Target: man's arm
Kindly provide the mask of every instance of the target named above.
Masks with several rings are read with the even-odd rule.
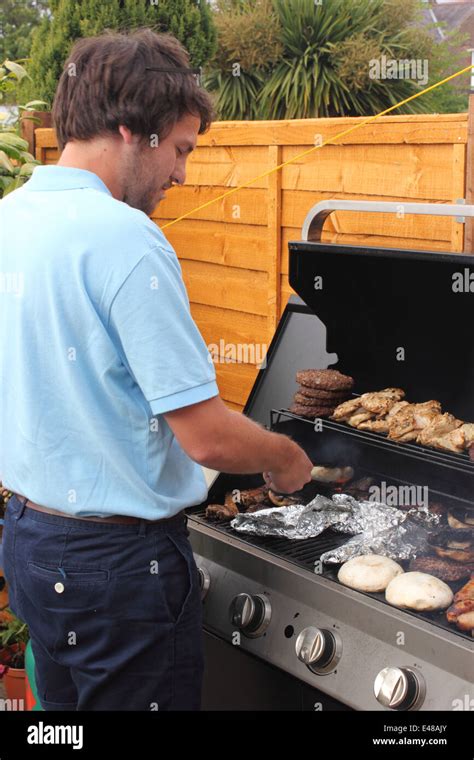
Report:
[[[229,473],[270,473],[267,482],[277,491],[290,492],[298,490],[310,481],[312,464],[303,449],[286,436],[268,431],[242,414],[229,410],[218,395],[208,400],[163,414],[166,420],[184,451],[195,461],[203,466]]]

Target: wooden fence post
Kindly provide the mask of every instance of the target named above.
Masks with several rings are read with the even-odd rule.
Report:
[[[470,204],[474,203],[474,68],[471,71],[470,90],[468,112],[468,128],[466,152],[466,203]],[[470,254],[474,253],[474,222],[472,218],[466,217],[465,227],[464,248],[464,252]],[[474,66],[474,49],[471,49],[472,65]]]
[[[29,119],[24,118],[21,120],[20,131],[21,136],[28,141],[29,146],[28,151],[34,156],[36,156],[36,150],[35,131],[39,128],[52,128],[52,116],[51,112],[39,111],[35,110],[28,114],[40,119],[40,124],[36,123]]]
[[[275,331],[280,317],[281,297],[281,214],[282,198],[281,169],[268,175],[268,260],[268,337],[270,341]],[[268,145],[268,169],[281,165],[281,145]]]

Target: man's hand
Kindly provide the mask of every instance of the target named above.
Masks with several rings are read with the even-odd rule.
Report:
[[[274,470],[270,472],[264,472],[263,475],[265,482],[273,492],[290,493],[300,490],[307,483],[311,481],[311,472],[313,465],[311,461],[303,450],[295,444],[295,451],[293,460],[284,471]]]

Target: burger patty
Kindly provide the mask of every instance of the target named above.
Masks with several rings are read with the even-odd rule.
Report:
[[[336,391],[349,390],[354,386],[354,381],[352,377],[344,375],[337,370],[327,369],[309,369],[305,370],[299,370],[296,374],[296,381],[300,384],[310,388]]]
[[[334,410],[338,403],[327,398],[320,398],[308,397],[298,392],[294,396],[294,401],[299,404],[307,406],[314,406],[327,407]]]
[[[327,399],[338,404],[349,398],[350,392],[345,390],[339,391],[335,391],[316,388],[311,388],[300,384],[299,393],[308,398]]]
[[[311,418],[322,417],[329,417],[333,410],[333,407],[329,406],[311,406],[295,403],[289,406],[289,411],[299,416]]]
[[[465,565],[455,562],[431,556],[419,557],[411,560],[409,567],[409,571],[416,571],[426,573],[434,576],[446,582],[452,582],[457,581],[469,576],[470,572],[469,568]]]

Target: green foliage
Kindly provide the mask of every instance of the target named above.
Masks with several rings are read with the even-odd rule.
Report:
[[[260,118],[258,98],[268,76],[268,72],[280,59],[283,53],[280,22],[273,8],[272,0],[219,0],[215,20],[218,36],[218,45],[216,53],[205,71],[204,84],[207,89],[215,93],[215,106],[220,118],[224,120],[245,119],[251,120]]]
[[[204,86],[216,94],[215,107],[221,118],[226,120],[243,119],[253,120],[259,118],[258,98],[267,77],[269,67],[276,65],[283,52],[280,24],[272,6],[272,0],[220,0],[215,18],[219,42],[218,48],[204,75]]]
[[[8,607],[2,610],[2,623],[0,627],[0,679],[4,676],[6,671],[10,668],[24,668],[25,660],[25,653],[26,645],[29,639],[29,630],[27,625],[13,614],[13,613]]]
[[[48,3],[40,0],[2,0],[2,10],[0,16],[0,60],[21,60],[28,56],[31,44],[31,32],[39,23],[42,15],[47,12]]]
[[[0,630],[0,647],[6,647],[18,643],[26,644],[29,639],[28,625],[15,616],[9,608],[5,608],[8,615],[8,620]]]
[[[35,100],[23,105],[18,106],[12,117],[7,120],[7,114],[2,114],[0,122],[0,198],[15,190],[27,181],[35,167],[39,163],[28,150],[28,142],[20,136],[21,121],[26,119],[38,122],[38,118],[32,115],[32,111],[39,110],[47,104],[43,101]],[[18,62],[4,61],[0,68],[0,103],[6,94],[13,94],[19,85],[28,75],[25,69]],[[5,489],[1,488],[2,496]]]
[[[213,65],[224,70],[228,67],[229,61],[233,62],[238,61],[244,71],[263,68],[276,64],[283,52],[283,45],[280,39],[281,33],[279,20],[273,11],[272,0],[259,0],[255,3],[249,2],[242,3],[231,13],[216,13],[215,22],[219,39],[219,48],[213,61]]]
[[[313,0],[219,0],[216,21],[218,32],[218,49],[205,78],[205,85],[216,94],[216,108],[221,119],[279,119],[342,115],[370,116],[406,99],[447,75],[463,66],[453,53],[453,46],[460,43],[454,38],[444,43],[436,43],[428,29],[420,23],[421,0],[323,0],[319,5]],[[389,59],[428,62],[428,83],[411,78],[373,78],[370,61]],[[395,113],[415,113],[443,110],[441,106],[456,103],[461,107],[462,99],[452,85],[448,84],[397,109]],[[235,77],[235,63],[240,63],[242,74]]]
[[[124,32],[146,26],[158,32],[169,32],[178,38],[190,53],[190,62],[193,67],[203,66],[215,53],[217,35],[209,5],[201,0],[157,0],[155,4],[149,0],[51,0],[52,18],[44,18],[32,36],[30,76],[32,81],[22,87],[23,97],[32,97],[33,93],[52,104],[56,87],[65,61],[75,40],[82,37],[93,36],[107,30]]]
[[[214,104],[216,111],[221,114],[220,118],[226,120],[255,120],[259,118],[258,98],[265,81],[264,76],[255,70],[249,73],[242,70],[239,76],[230,76],[218,70],[215,70],[205,77],[204,83],[207,89],[217,92]]]
[[[463,46],[467,48],[468,35],[457,32],[449,32],[444,28],[446,38],[443,44],[438,45],[432,40],[432,50],[427,56],[430,61],[430,69],[429,84],[433,84],[466,67],[470,62],[470,54],[463,55],[458,52]],[[453,113],[466,112],[468,108],[469,82],[469,72],[435,89],[432,94],[433,111],[441,113]],[[416,30],[412,30],[415,37],[416,37]]]

